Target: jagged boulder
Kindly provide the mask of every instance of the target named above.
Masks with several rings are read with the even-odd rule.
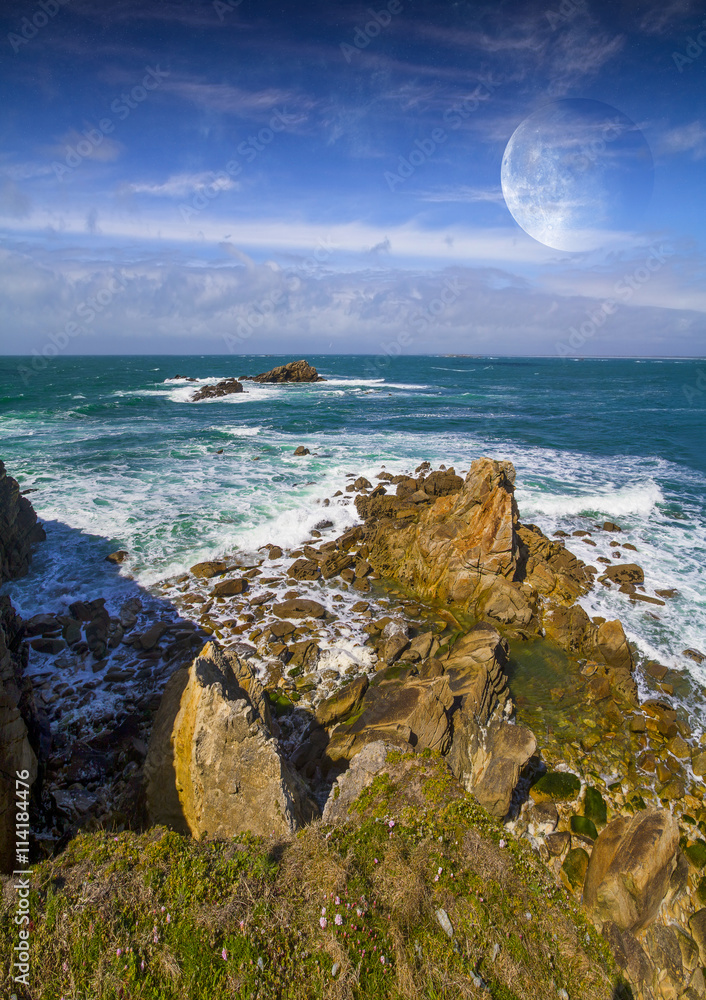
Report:
[[[679,843],[679,826],[672,814],[662,809],[648,809],[631,816],[620,816],[607,825],[596,840],[589,864],[584,885],[583,900],[588,911],[598,923],[611,921],[622,930],[636,931],[645,927],[654,919],[670,885],[670,880],[677,864],[677,854]]]
[[[249,665],[234,653],[226,654],[210,642],[188,668],[175,673],[168,682],[155,721],[145,765],[146,800],[150,820],[196,836],[231,837],[241,832],[289,834],[315,815],[315,806],[308,800],[299,779],[283,757],[269,727],[269,714],[264,693]]]
[[[369,743],[381,740],[405,746],[409,744],[417,750],[428,748],[446,752],[450,744],[449,710],[455,701],[446,676],[429,677],[413,676],[411,669],[392,667],[377,676],[366,692],[362,702],[362,712],[350,723],[342,723],[333,730],[326,752],[328,761],[335,764],[350,760]]]
[[[467,701],[453,717],[453,743],[447,759],[449,766],[464,787],[475,796],[484,808],[493,815],[502,818],[508,813],[513,793],[522,771],[536,750],[537,743],[534,735],[528,728],[496,719],[483,729],[468,710]]]
[[[29,500],[20,494],[19,485],[15,479],[7,475],[4,464],[0,460],[0,583],[26,574],[30,565],[32,545],[46,537],[45,533]]]
[[[416,506],[410,511],[415,519],[405,527],[393,529],[394,517],[401,514],[399,498],[383,496],[362,499],[356,506],[366,520],[364,538],[369,550],[368,560],[380,576],[394,578],[414,587],[420,595],[467,606],[473,605],[483,578],[499,576],[512,581],[517,567],[519,547],[514,530],[518,515],[514,495],[515,470],[511,463],[482,458],[473,462],[461,490],[437,497],[430,506]]]

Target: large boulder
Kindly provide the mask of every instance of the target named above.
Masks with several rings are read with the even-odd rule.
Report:
[[[37,520],[37,516],[29,500],[20,494],[19,484],[15,479],[7,475],[4,464],[0,460],[0,583],[26,574],[30,565],[32,545],[46,537],[44,530]]]
[[[527,728],[496,719],[485,728],[480,726],[472,714],[467,710],[466,703],[453,717],[453,742],[448,757],[449,767],[465,788],[475,796],[483,807],[493,815],[502,818],[506,816],[510,808],[513,793],[523,770],[536,750],[537,743],[534,734]]]
[[[611,921],[622,930],[636,931],[648,925],[655,917],[669,887],[672,874],[676,866],[679,841],[679,826],[672,814],[662,809],[648,809],[631,816],[620,816],[607,825],[598,838],[593,849],[584,884],[583,901],[590,914],[599,923]]]
[[[417,751],[429,748],[445,753],[450,745],[449,711],[455,701],[446,676],[428,677],[412,676],[412,671],[397,667],[392,667],[377,676],[366,692],[362,702],[362,712],[350,723],[342,723],[333,730],[326,752],[329,761],[335,764],[350,760],[369,743],[382,740],[401,746],[412,745]]]
[[[269,717],[264,693],[247,663],[209,643],[187,669],[180,670],[169,679],[156,717],[145,766],[146,800],[150,819],[196,837],[231,837],[242,832],[285,835],[293,832],[316,813],[296,775],[284,759],[268,725]]]

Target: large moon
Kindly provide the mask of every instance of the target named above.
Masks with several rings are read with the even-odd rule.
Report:
[[[651,151],[640,129],[624,114],[608,104],[586,99],[565,99],[552,102],[526,118],[513,133],[505,149],[501,170],[502,188],[507,207],[518,224],[534,239],[554,249],[576,251],[595,249],[609,242],[619,233],[634,231],[652,194],[654,169]]]

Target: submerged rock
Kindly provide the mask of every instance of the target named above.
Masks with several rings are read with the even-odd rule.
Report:
[[[198,401],[206,399],[217,398],[245,391],[242,384],[238,379],[230,378],[211,385],[206,385],[196,391],[192,398],[192,401]]]

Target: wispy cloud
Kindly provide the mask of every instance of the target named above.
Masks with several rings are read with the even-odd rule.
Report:
[[[699,160],[706,157],[706,128],[699,120],[694,122],[672,128],[661,134],[658,139],[658,153],[669,155],[691,154],[692,160]]]
[[[182,173],[173,175],[161,182],[136,182],[123,185],[120,190],[120,194],[143,194],[155,197],[181,198],[207,188],[214,192],[226,191],[240,188],[238,183],[224,173],[219,174],[209,171],[203,171],[198,173]]]
[[[424,191],[416,193],[419,198],[424,201],[438,203],[489,203],[504,204],[505,200],[501,188],[481,189],[462,185],[458,187],[432,191]]]

